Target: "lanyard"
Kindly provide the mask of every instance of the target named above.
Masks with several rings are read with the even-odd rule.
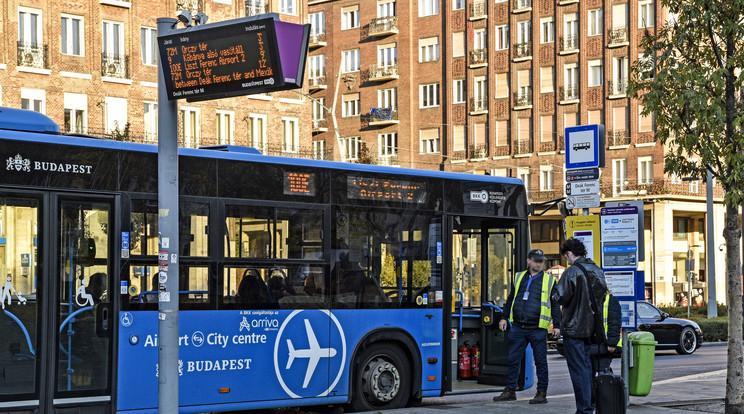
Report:
[[[531,273],[529,276],[528,283],[526,288],[522,299],[524,300],[528,300],[529,296],[529,289],[532,281],[535,276],[534,277]]]

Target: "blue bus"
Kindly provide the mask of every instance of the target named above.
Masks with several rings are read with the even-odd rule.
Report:
[[[180,308],[179,371],[181,412],[209,412],[292,406],[347,404],[353,411],[387,409],[419,403],[423,397],[504,388],[507,366],[507,339],[494,323],[516,270],[525,262],[529,240],[526,193],[523,183],[517,179],[266,156],[250,148],[224,147],[179,150],[179,304]],[[0,153],[7,167],[0,175],[0,270],[5,279],[0,286],[0,411],[18,413],[156,413],[158,406],[158,329],[159,268],[170,260],[158,255],[157,146],[60,134],[58,126],[43,114],[0,107]],[[532,359],[528,352],[520,382],[525,389],[533,384]],[[481,351],[468,363],[457,351],[477,348]]]

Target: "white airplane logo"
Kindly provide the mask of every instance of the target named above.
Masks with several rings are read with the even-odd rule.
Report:
[[[287,339],[287,342],[289,350],[289,358],[286,367],[289,370],[295,358],[308,358],[309,360],[302,388],[307,388],[310,380],[314,373],[320,358],[329,358],[333,357],[337,354],[337,350],[334,348],[321,348],[318,342],[308,319],[304,319],[305,325],[310,348],[307,349],[295,350],[291,340]]]

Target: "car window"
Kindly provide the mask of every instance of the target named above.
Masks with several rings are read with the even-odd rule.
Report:
[[[652,306],[646,303],[642,302],[638,302],[638,307],[637,311],[640,318],[657,318],[661,316],[658,310]]]

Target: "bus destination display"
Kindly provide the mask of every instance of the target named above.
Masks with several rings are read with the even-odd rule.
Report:
[[[178,34],[158,37],[158,42],[168,100],[185,99],[193,101],[256,93],[283,85],[283,78],[273,19],[269,18],[224,25],[218,24],[203,26],[198,30],[185,31]]]
[[[397,201],[409,203],[424,203],[427,195],[424,184],[411,181],[382,179],[365,177],[349,176],[347,179],[347,198],[351,199],[381,201]]]
[[[291,172],[284,171],[284,195],[299,195],[314,196],[316,195],[315,182],[315,174],[311,173]]]

